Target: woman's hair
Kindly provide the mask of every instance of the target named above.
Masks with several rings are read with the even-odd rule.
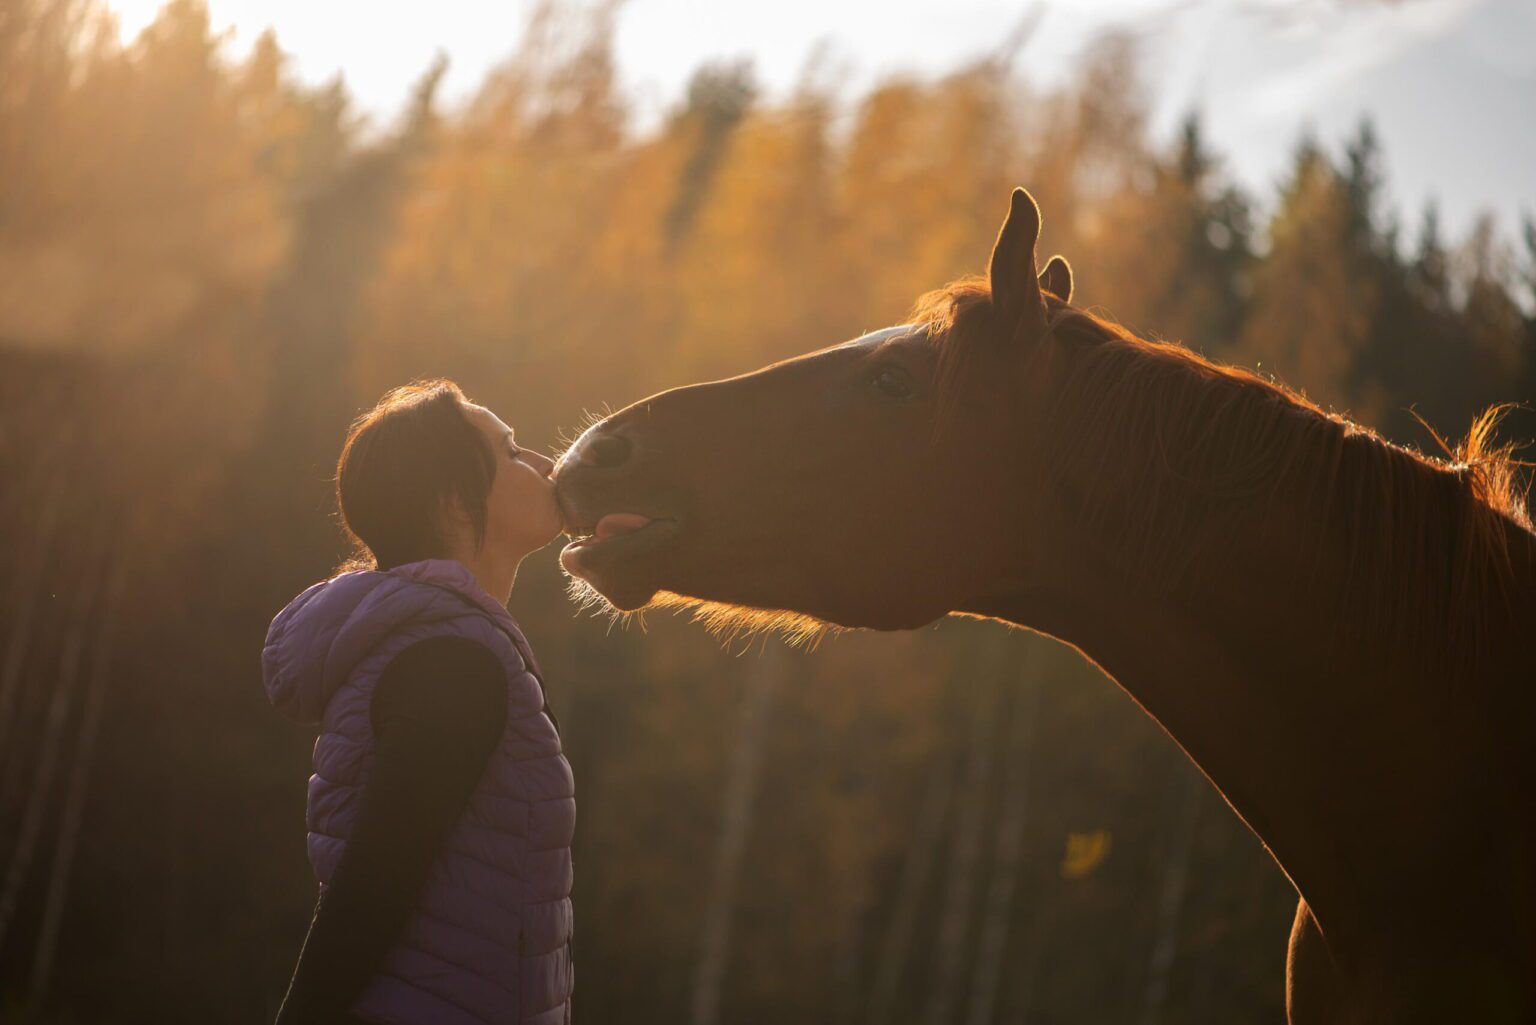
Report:
[[[496,466],[482,435],[465,413],[467,399],[455,382],[432,378],[392,389],[350,426],[337,464],[336,489],[341,523],[355,550],[340,569],[388,569],[405,563],[446,556],[441,520],[445,506],[456,499],[473,526],[477,546],[485,540],[487,501]]]

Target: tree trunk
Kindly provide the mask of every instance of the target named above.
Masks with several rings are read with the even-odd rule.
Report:
[[[117,612],[128,578],[126,552],[120,549],[110,557],[104,603],[99,619],[89,673],[83,718],[66,789],[59,836],[46,896],[30,985],[29,1001],[34,1008],[45,1000],[58,938],[100,724],[111,679],[111,656]]]
[[[9,737],[16,711],[21,679],[31,641],[38,595],[42,592],[48,557],[59,522],[67,474],[63,468],[56,470],[47,484],[39,508],[36,534],[26,544],[12,581],[14,611],[3,660],[0,664],[0,752],[10,751]],[[15,787],[8,779],[5,789],[9,794]]]
[[[1158,1025],[1166,998],[1176,950],[1182,906],[1200,810],[1207,782],[1192,766],[1180,764],[1181,778],[1178,784],[1179,805],[1163,874],[1141,1018],[1142,1025]]]
[[[737,739],[725,791],[721,829],[708,894],[700,955],[693,986],[691,1017],[692,1025],[716,1025],[719,1019],[725,969],[728,961],[731,925],[738,899],[739,876],[752,819],[768,719],[786,669],[786,652],[778,644],[767,644],[760,659],[748,672],[740,710]]]
[[[1003,749],[1006,762],[1001,796],[1001,818],[994,842],[992,875],[987,894],[979,951],[972,985],[970,1009],[967,1018],[969,1025],[991,1025],[1015,897],[1024,830],[1030,745],[1041,686],[1039,648],[1043,641],[1032,639],[1019,646],[1021,666],[1016,673],[1007,674],[1016,681],[1017,693],[1013,696],[1011,721]]]
[[[942,839],[942,831],[953,790],[954,765],[952,748],[947,735],[935,753],[924,797],[913,831],[913,836],[897,887],[891,920],[881,945],[873,988],[865,1021],[870,1025],[887,1025],[906,964],[921,904]]]
[[[1002,631],[994,640],[997,656],[993,665],[985,666],[975,684],[977,692],[968,733],[951,864],[941,908],[934,980],[929,996],[926,1018],[933,1025],[952,1025],[961,999],[963,964],[971,922],[989,795],[989,785],[999,733],[993,728],[996,717],[1001,665],[1013,652],[1012,639]]]
[[[0,882],[0,948],[14,916],[26,875],[36,851],[58,766],[61,742],[77,687],[80,666],[86,643],[87,626],[99,586],[86,575],[78,583],[65,631],[59,658],[59,670],[50,699],[35,764],[36,769],[21,821],[16,844],[8,860],[6,871]]]
[[[837,969],[835,973],[835,990],[831,1008],[830,1025],[852,1025],[857,1019],[859,1008],[859,979],[862,967],[863,917],[856,912],[839,946]]]

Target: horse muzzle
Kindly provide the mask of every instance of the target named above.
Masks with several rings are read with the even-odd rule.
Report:
[[[653,460],[629,432],[604,421],[585,432],[557,463],[554,475],[557,499],[567,534],[573,539],[561,552],[561,563],[568,573],[589,583],[620,610],[642,607],[659,588],[652,583],[663,560],[660,554],[674,543],[682,530],[681,504],[674,493],[659,482]]]

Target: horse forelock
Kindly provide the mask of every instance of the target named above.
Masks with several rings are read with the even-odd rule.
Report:
[[[989,348],[985,341],[995,329],[992,311],[990,282],[983,276],[969,276],[920,296],[909,314],[912,327],[926,332],[938,355],[936,379],[936,433],[941,432],[951,421],[967,388],[971,387]],[[1062,320],[1078,311],[1053,295],[1046,295],[1047,327],[1041,342],[1051,339]]]

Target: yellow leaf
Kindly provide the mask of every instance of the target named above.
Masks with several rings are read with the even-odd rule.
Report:
[[[1087,877],[1107,858],[1112,844],[1111,834],[1105,830],[1099,830],[1089,833],[1073,833],[1068,835],[1065,852],[1060,869],[1063,878],[1078,879]]]

